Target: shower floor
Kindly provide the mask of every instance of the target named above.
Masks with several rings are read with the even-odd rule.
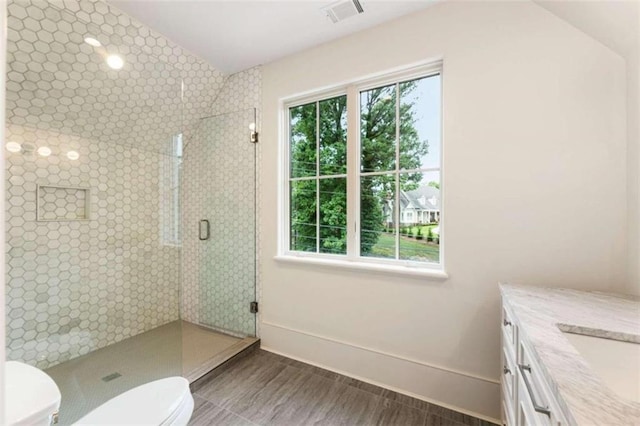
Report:
[[[59,421],[63,425],[73,423],[93,409],[115,396],[138,385],[164,377],[175,376],[182,376],[192,382],[259,340],[250,337],[243,339],[222,334],[185,321],[175,321],[49,368],[45,371],[54,379],[60,389],[62,396]]]

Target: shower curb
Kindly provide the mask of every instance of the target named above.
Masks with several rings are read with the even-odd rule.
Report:
[[[215,378],[243,359],[252,354],[258,349],[260,348],[260,338],[253,343],[227,360],[222,363],[192,382],[190,384],[190,389],[192,393],[196,392]]]

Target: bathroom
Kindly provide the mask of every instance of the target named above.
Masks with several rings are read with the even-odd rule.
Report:
[[[273,1],[11,0],[3,4],[4,139],[4,290],[0,299],[0,353],[7,361],[0,371],[0,411],[8,424],[162,424],[518,424],[640,424],[640,362],[636,362],[640,340],[640,151],[638,62],[640,9],[637,1]],[[32,413],[39,401],[9,399],[28,388],[31,374],[60,396],[54,408]],[[180,404],[158,408],[152,397],[167,383]],[[577,387],[571,365],[555,364],[554,351],[588,372]],[[605,364],[627,364],[627,370],[603,371],[592,347],[606,348]],[[577,313],[587,305],[593,317],[618,319],[607,324]],[[18,404],[34,416],[15,422]],[[596,414],[579,402],[605,405]],[[114,410],[114,401],[140,410]],[[542,318],[555,325],[543,331]]]

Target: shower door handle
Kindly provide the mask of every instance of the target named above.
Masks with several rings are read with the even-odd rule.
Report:
[[[210,225],[208,220],[200,220],[199,223],[199,240],[204,241],[209,239],[210,235]]]

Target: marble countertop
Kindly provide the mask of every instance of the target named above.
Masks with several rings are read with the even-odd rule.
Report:
[[[557,400],[569,422],[578,425],[640,425],[640,403],[625,399],[612,392],[593,371],[574,347],[564,336],[561,330],[611,339],[640,343],[640,298],[630,296],[599,292],[589,292],[565,289],[531,287],[508,284],[499,284],[503,298],[510,307],[518,321],[520,332],[533,347],[535,356]]]

